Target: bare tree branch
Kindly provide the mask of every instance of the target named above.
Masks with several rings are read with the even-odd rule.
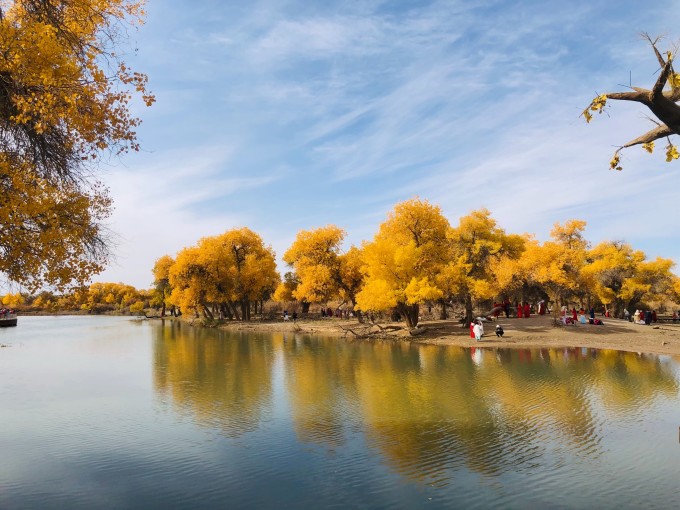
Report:
[[[629,142],[622,146],[622,148],[627,148],[633,146],[651,142],[658,139],[675,134],[672,130],[665,125],[660,125],[637,138]]]
[[[663,90],[665,86],[669,76],[672,71],[672,60],[670,59],[664,65],[660,74],[652,90],[650,98],[651,101],[655,101],[658,97],[663,97]]]
[[[645,103],[649,103],[649,96],[651,91],[644,89],[634,88],[636,92],[615,92],[606,94],[607,99],[633,101]]]
[[[659,38],[658,36],[653,42],[652,40],[648,33],[642,33],[642,36],[649,42],[652,47],[654,51],[660,66],[663,68],[666,64],[662,56],[656,47],[656,43],[658,42]]]

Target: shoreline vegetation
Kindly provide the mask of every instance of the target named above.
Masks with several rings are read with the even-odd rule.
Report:
[[[604,326],[581,324],[561,326],[553,326],[553,316],[537,316],[527,318],[502,318],[484,323],[485,333],[480,343],[470,337],[468,328],[462,328],[458,320],[426,320],[420,323],[416,336],[412,334],[403,322],[367,323],[362,324],[353,319],[327,318],[306,318],[295,321],[269,320],[244,322],[216,321],[210,325],[218,328],[235,331],[300,334],[332,337],[363,341],[406,341],[415,343],[445,346],[494,348],[594,348],[653,354],[680,355],[680,322],[660,322],[648,326],[636,324],[621,319],[603,318]],[[149,317],[154,320],[176,320],[203,327],[203,319],[190,320],[184,316],[180,318],[166,317]],[[501,324],[505,333],[502,338],[495,337],[495,324]]]

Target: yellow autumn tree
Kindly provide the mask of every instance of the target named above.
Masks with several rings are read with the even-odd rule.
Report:
[[[363,250],[363,271],[366,275],[363,288],[357,295],[357,304],[360,309],[366,311],[372,310],[377,311],[396,308],[410,328],[416,328],[419,318],[419,304],[441,298],[443,293],[436,283],[439,274],[446,261],[448,245],[447,232],[450,227],[448,220],[444,217],[439,207],[416,198],[397,204],[384,223],[380,227],[372,242],[365,244]]]
[[[86,292],[85,303],[84,309],[96,312],[100,312],[109,310],[120,310],[128,307],[135,302],[141,300],[143,301],[143,297],[137,289],[133,286],[121,283],[103,282],[98,282],[90,285]]]
[[[106,189],[91,176],[102,151],[117,153],[138,149],[135,130],[140,121],[130,114],[130,103],[136,93],[149,105],[154,100],[146,91],[147,77],[130,69],[119,56],[124,51],[117,51],[124,43],[125,27],[140,23],[144,13],[141,0],[4,0],[0,4],[0,119],[0,268],[5,277],[32,289],[47,286],[62,288],[74,282],[81,283],[103,269],[108,259],[108,242],[102,223],[111,212],[111,202]]]
[[[362,269],[364,264],[363,257],[363,249],[352,246],[347,252],[339,256],[338,280],[339,292],[341,298],[345,301],[351,303],[354,308],[355,313],[359,321],[362,322],[362,316],[361,311],[357,306],[357,295],[363,286],[364,280],[364,275]]]
[[[274,292],[273,299],[278,302],[287,302],[295,300],[294,293],[300,282],[295,272],[285,272],[283,280],[279,284]]]
[[[450,250],[447,266],[444,271],[448,292],[455,296],[459,296],[464,301],[466,313],[465,324],[469,325],[473,318],[473,302],[477,299],[490,299],[500,291],[493,269],[505,259],[518,259],[525,247],[525,238],[515,234],[506,234],[504,230],[498,226],[488,210],[480,209],[460,218],[458,226],[449,230]]]
[[[3,305],[7,307],[14,308],[24,303],[24,298],[21,293],[9,293],[3,296],[1,301]]]
[[[210,269],[202,255],[201,240],[198,245],[182,249],[176,254],[174,263],[170,268],[168,274],[169,283],[172,289],[169,301],[183,311],[193,311],[197,317],[201,313],[207,317],[214,318],[213,314],[209,307],[210,303],[208,298],[216,294],[213,289],[213,279],[210,273]]]
[[[513,254],[503,254],[499,259],[498,263],[494,264],[491,269],[495,279],[495,286],[498,294],[512,301],[517,300],[524,300],[526,294],[533,292],[540,288],[536,282],[533,270],[538,263],[538,252],[541,247],[540,243],[532,236],[528,235],[524,235],[524,250],[518,258]]]
[[[230,292],[228,296],[230,302],[240,304],[242,320],[250,320],[251,316],[250,303],[261,303],[271,297],[275,291],[280,281],[280,276],[276,269],[275,254],[271,246],[266,246],[260,236],[248,228],[233,229],[217,239],[217,240],[228,253],[223,269],[227,269],[230,280]]]
[[[625,307],[632,307],[640,301],[654,302],[662,301],[673,295],[675,283],[677,277],[672,273],[675,263],[671,260],[658,257],[656,259],[642,262],[638,266],[634,277],[626,280],[622,287],[620,295]]]
[[[676,304],[680,304],[680,277],[676,275],[673,279],[671,293],[671,298]]]
[[[298,233],[295,240],[289,249],[283,254],[283,260],[293,268],[299,280],[299,284],[293,292],[293,296],[303,303],[303,313],[307,313],[310,303],[325,303],[337,295],[339,290],[340,254],[341,244],[345,236],[345,231],[334,225],[327,226],[307,231],[303,230]]]
[[[279,276],[276,270],[275,256],[271,247],[265,246],[260,236],[248,228],[233,229],[219,236],[202,238],[195,247],[186,248],[180,251],[169,271],[169,283],[172,288],[170,301],[184,309],[191,309],[209,318],[214,318],[216,313],[229,318],[249,320],[251,316],[251,305],[270,298],[279,283]]]
[[[606,241],[595,246],[588,254],[588,262],[583,269],[584,274],[595,281],[595,293],[601,302],[614,304],[614,312],[616,316],[622,316],[624,307],[630,310],[638,303],[646,299],[655,299],[662,295],[668,295],[672,290],[674,282],[674,276],[671,271],[674,265],[673,261],[666,259],[658,258],[652,261],[647,261],[644,252],[634,249],[629,244],[618,241]]]
[[[164,255],[155,261],[152,271],[154,278],[154,287],[153,304],[161,307],[161,317],[165,316],[167,300],[171,294],[172,290],[169,280],[169,273],[170,269],[175,262],[173,258],[168,255]],[[171,310],[173,317],[176,313],[174,306]]]
[[[532,268],[535,281],[543,287],[554,303],[553,310],[556,315],[560,305],[570,293],[576,293],[583,283],[581,276],[586,259],[588,244],[583,235],[587,222],[580,220],[569,220],[563,225],[557,222],[551,232],[552,240],[545,243],[533,252],[535,256]]]

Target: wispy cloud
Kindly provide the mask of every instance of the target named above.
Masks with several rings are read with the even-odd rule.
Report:
[[[625,171],[619,174],[606,169],[613,150],[644,130],[643,110],[632,105],[612,105],[611,118],[604,116],[588,127],[577,117],[595,93],[616,89],[632,75],[634,84],[651,85],[658,66],[637,32],[663,33],[668,22],[654,14],[678,8],[666,0],[649,10],[630,0],[613,7],[605,0],[564,3],[482,1],[380,2],[303,2],[287,0],[262,0],[252,3],[178,2],[149,4],[149,21],[140,33],[138,67],[148,72],[160,102],[151,111],[138,113],[146,119],[139,136],[150,153],[131,158],[107,176],[117,207],[111,226],[120,233],[119,264],[102,276],[138,283],[148,281],[153,259],[235,226],[247,225],[260,233],[281,255],[298,231],[335,222],[347,230],[354,244],[370,237],[394,203],[418,195],[441,205],[451,220],[485,205],[509,231],[529,231],[544,239],[554,222],[576,217],[589,221],[588,233],[596,240],[613,237],[654,246],[672,246],[675,179],[660,154],[649,156],[633,149],[625,154]],[[667,256],[680,257],[680,242]],[[660,229],[643,228],[655,222]]]

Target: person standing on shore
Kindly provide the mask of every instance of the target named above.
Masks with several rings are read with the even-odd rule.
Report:
[[[518,318],[522,318],[523,316],[523,308],[521,302],[518,302],[517,305],[517,316]]]
[[[530,318],[531,308],[531,306],[527,301],[524,305],[524,318]]]
[[[476,320],[473,327],[473,331],[474,337],[477,342],[481,341],[482,335],[482,328],[479,322],[477,321]]]

